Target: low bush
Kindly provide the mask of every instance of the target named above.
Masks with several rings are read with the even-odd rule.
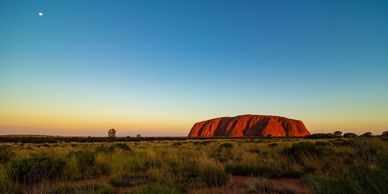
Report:
[[[353,138],[358,137],[358,135],[354,133],[346,133],[342,136],[348,138]]]
[[[92,194],[113,194],[115,189],[111,186],[107,184],[99,183],[90,183],[78,185],[73,183],[69,183],[60,186],[51,190],[46,193],[49,194],[69,194],[73,193]]]
[[[62,159],[51,157],[31,157],[33,158],[16,159],[12,160],[8,163],[11,176],[12,176],[13,180],[17,181],[21,183],[36,183],[41,181],[51,179],[49,180],[61,178],[66,162]]]
[[[217,152],[214,158],[221,162],[226,162],[232,159],[232,152],[233,144],[228,143],[224,143],[220,145],[219,144],[217,151]]]
[[[233,144],[229,143],[224,143],[220,145],[219,144],[219,149],[229,149],[233,148]]]
[[[86,151],[78,151],[71,153],[70,152],[70,156],[74,156],[77,160],[79,166],[84,169],[89,167],[94,166],[95,162],[95,158],[96,154],[95,152],[84,150]]]
[[[99,175],[105,174],[107,170],[101,167],[96,164],[96,152],[85,150],[83,151],[78,151],[69,153],[66,158],[66,164],[64,172],[66,178],[69,179],[77,179],[88,178]]]
[[[105,144],[97,147],[95,151],[98,152],[109,153],[114,152],[115,149],[120,149],[126,151],[131,151],[131,147],[129,147],[129,145],[125,143],[115,143],[113,144]]]
[[[312,189],[314,193],[321,194],[335,193],[348,194],[353,194],[354,192],[354,188],[348,186],[344,180],[341,180],[334,178],[320,177],[318,176],[308,175],[305,179],[305,181]]]
[[[295,169],[289,168],[286,169],[279,166],[271,165],[273,164],[251,163],[244,163],[239,162],[235,163],[229,163],[225,166],[225,170],[226,172],[234,175],[249,176],[257,176],[269,178],[285,178],[283,177],[292,178],[298,178],[302,176],[303,176],[303,172],[304,171]]]
[[[209,141],[200,141],[199,144],[202,145],[207,145],[212,142]]]
[[[287,156],[291,157],[295,159],[301,159],[299,158],[303,155],[308,155],[321,156],[328,151],[328,148],[317,146],[316,144],[309,142],[301,142],[297,143],[294,143],[291,147],[283,149],[282,153]]]
[[[96,152],[98,152],[109,153],[114,151],[114,147],[113,147],[108,144],[104,144],[104,145],[99,146],[96,148]]]
[[[6,163],[13,158],[15,154],[14,153],[9,151],[8,149],[4,148],[0,148],[0,164],[4,164]]]
[[[317,141],[319,142],[315,142],[315,145],[320,146],[330,146],[330,143],[326,141]]]
[[[122,143],[115,143],[117,144],[114,144],[110,147],[113,147],[113,149],[116,148],[123,149],[121,150],[127,151],[131,151],[131,147],[128,146],[128,144]]]
[[[183,144],[180,142],[175,142],[171,145],[174,146],[179,146]]]
[[[229,175],[224,172],[224,170],[219,167],[215,165],[206,165],[199,170],[199,180],[201,181],[201,185],[206,187],[223,186],[227,184],[230,178]]]
[[[272,143],[268,144],[268,147],[275,147],[279,144],[275,143]]]
[[[272,174],[272,168],[271,168],[268,166],[254,165],[250,164],[236,163],[228,163],[225,167],[225,171],[228,173],[235,175],[250,176],[264,176],[270,174]]]
[[[309,184],[315,193],[347,193],[351,194],[356,193],[363,193],[367,194],[378,193],[388,193],[388,165],[387,160],[388,154],[386,150],[382,150],[375,156],[376,162],[374,165],[363,165],[353,166],[346,171],[342,172],[333,172],[329,173],[325,176],[321,176],[313,175],[306,176],[306,180],[305,182]]]
[[[10,176],[9,177],[9,172],[6,166],[2,165],[0,165],[0,192],[6,194],[21,194],[22,192],[20,187],[16,184],[12,182]]]
[[[315,193],[347,193],[351,194],[358,193],[372,194],[377,193],[388,193],[388,177],[386,177],[382,171],[369,169],[366,167],[359,167],[353,168],[348,173],[342,174],[332,175],[328,177],[310,176],[306,176],[306,181],[311,187]]]
[[[372,137],[373,136],[371,132],[365,132],[365,133],[360,136],[362,137]]]
[[[383,147],[379,144],[375,142],[369,141],[368,139],[360,138],[354,141],[356,142],[352,145],[352,147],[355,151],[355,155],[359,157],[357,158],[362,161],[370,163],[374,161],[378,152],[383,150]]]
[[[0,190],[2,194],[22,194],[22,191],[19,185],[16,184],[9,181],[5,182],[1,182],[0,180]]]
[[[316,134],[312,134],[306,137],[309,138],[314,139],[329,138],[333,138],[335,137],[334,134],[330,133],[314,133]]]
[[[336,141],[332,141],[331,143],[336,146],[350,146],[354,145],[354,141],[350,140],[334,140]]]

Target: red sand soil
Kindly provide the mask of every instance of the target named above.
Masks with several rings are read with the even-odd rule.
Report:
[[[232,176],[230,183],[228,185],[221,187],[206,188],[198,189],[190,189],[188,192],[189,194],[202,193],[202,192],[207,193],[212,193],[216,194],[220,193],[227,194],[254,193],[256,192],[252,191],[249,191],[249,184],[255,183],[254,182],[256,178],[257,180],[257,177],[242,176]],[[276,187],[282,188],[281,187],[290,189],[296,193],[302,193],[307,194],[311,193],[304,185],[302,181],[299,179],[285,178],[281,178],[283,179],[264,179],[268,182]]]
[[[228,184],[228,185],[222,187],[202,188],[189,188],[188,191],[189,194],[194,194],[198,192],[212,193],[217,194],[217,193],[230,194],[234,194],[245,193],[249,192],[249,185],[253,183],[258,177],[240,176],[233,176]],[[297,193],[311,193],[303,184],[303,182],[299,179],[283,178],[281,179],[264,179],[269,183],[277,187],[284,187],[289,188]],[[61,184],[61,182],[53,181],[48,181],[41,184],[23,186],[23,191],[30,191],[27,193],[40,193],[40,191],[55,187]],[[108,177],[104,176],[100,176],[92,179],[81,180],[73,182],[76,185],[80,185],[90,183],[104,183],[108,182]],[[142,186],[142,184],[133,186],[119,187],[115,188],[115,193],[123,193],[133,189]],[[73,183],[69,181],[66,183]]]

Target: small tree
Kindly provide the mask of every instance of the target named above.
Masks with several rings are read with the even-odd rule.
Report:
[[[139,134],[136,135],[137,138],[141,138],[141,135]]]
[[[347,138],[351,138],[359,136],[358,135],[354,133],[345,133],[343,136]]]
[[[333,133],[335,137],[341,137],[342,136],[342,132],[340,131],[336,131]]]
[[[116,131],[113,127],[112,129],[109,129],[108,132],[108,137],[112,138],[116,137]]]
[[[372,133],[371,132],[367,132],[361,135],[363,137],[372,137]]]
[[[384,131],[381,136],[386,137],[388,137],[388,131]]]

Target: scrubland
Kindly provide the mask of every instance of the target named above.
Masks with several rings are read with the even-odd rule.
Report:
[[[28,143],[12,142],[0,143],[0,191],[5,194],[22,193],[41,193],[54,194],[77,193],[126,193],[130,194],[153,193],[209,193],[213,194],[222,193],[388,193],[388,140],[382,137],[359,137],[349,138],[341,137],[324,139],[290,138],[216,139],[193,139],[138,141],[134,142],[93,142],[80,143],[74,142]]]

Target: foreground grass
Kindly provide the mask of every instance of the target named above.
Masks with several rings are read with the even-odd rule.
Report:
[[[121,143],[113,142],[79,143],[71,142],[41,143],[37,144],[25,143],[0,143],[0,193],[208,193],[222,193],[233,188],[231,176],[257,177],[254,182],[247,183],[233,192],[242,193],[297,193],[301,192],[314,193],[388,193],[388,141],[379,137],[358,138],[306,139],[288,138],[226,139],[192,140],[188,139],[176,140],[130,142]],[[299,191],[283,186],[273,184],[272,179],[283,179],[302,180],[305,190]]]

